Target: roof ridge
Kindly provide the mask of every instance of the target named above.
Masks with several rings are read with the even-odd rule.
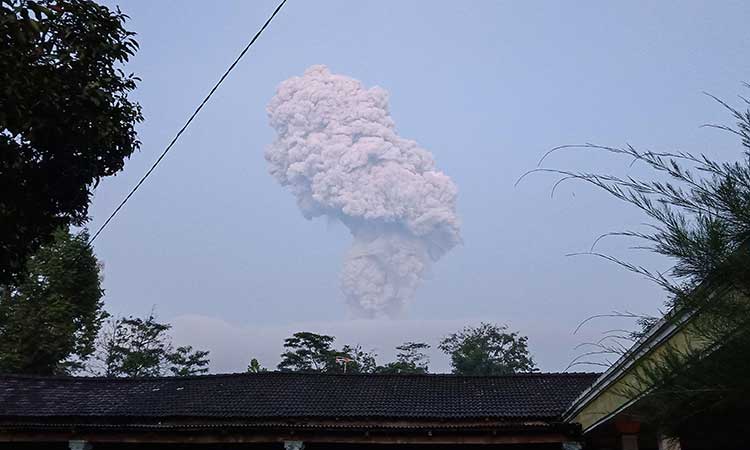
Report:
[[[368,373],[335,373],[313,372],[281,371],[269,371],[260,373],[240,372],[220,373],[185,376],[132,377],[115,377],[93,376],[16,374],[6,374],[0,373],[0,379],[13,379],[65,380],[76,381],[86,380],[93,381],[130,382],[139,381],[181,381],[201,379],[277,376],[335,377],[370,377],[385,378],[389,377],[398,378],[449,378],[472,379],[489,379],[549,377],[579,377],[600,376],[601,372],[529,372],[495,375],[466,375],[447,373],[408,374]]]

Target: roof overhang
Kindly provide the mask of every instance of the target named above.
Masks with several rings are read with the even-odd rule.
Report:
[[[625,395],[623,391],[632,391],[633,383],[640,383],[635,371],[646,361],[657,361],[662,357],[667,348],[684,348],[696,344],[687,324],[697,315],[693,313],[679,313],[672,311],[661,319],[587,389],[573,402],[563,415],[564,421],[580,424],[585,433],[606,422],[635,403],[650,390],[651,386],[640,386],[640,395]]]
[[[0,442],[26,442],[83,440],[94,443],[118,442],[123,443],[150,443],[154,444],[185,443],[217,444],[226,443],[262,443],[292,441],[359,444],[370,443],[393,444],[528,444],[561,443],[573,440],[580,436],[580,427],[574,424],[531,419],[522,420],[430,421],[386,421],[382,420],[360,421],[325,420],[287,421],[282,420],[264,421],[235,420],[231,421],[210,421],[198,419],[187,420],[183,419],[152,423],[145,421],[131,421],[120,423],[102,418],[96,421],[89,418],[82,420],[4,420],[0,417]]]

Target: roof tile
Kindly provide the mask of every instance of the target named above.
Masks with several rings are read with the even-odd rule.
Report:
[[[558,418],[575,398],[597,378],[596,373],[521,374],[503,376],[469,377],[449,375],[362,375],[269,372],[257,374],[226,374],[178,378],[174,377],[130,379],[61,377],[0,376],[0,417],[197,417],[269,419],[282,417],[295,418],[410,418],[415,419],[488,418]]]

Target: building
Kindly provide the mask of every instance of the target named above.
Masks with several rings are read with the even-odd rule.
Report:
[[[220,448],[310,450],[319,449],[382,449],[384,445],[401,449],[495,448],[536,449],[579,448],[581,426],[563,421],[562,416],[569,406],[599,375],[586,373],[528,374],[485,377],[471,377],[448,375],[347,375],[267,372],[256,374],[211,375],[181,378],[120,379],[60,377],[0,376],[0,449],[158,449]]]
[[[701,315],[669,313],[603,374],[583,373],[538,373],[491,376],[287,373],[281,372],[134,379],[0,375],[0,450],[206,449],[365,450],[463,449],[666,450],[746,450],[745,423],[747,401],[740,401],[740,410],[722,416],[686,410],[692,421],[675,437],[668,437],[651,422],[646,408],[663,394],[658,386],[645,384],[638,373],[650,364],[659,364],[672,349],[692,349],[701,358],[679,370],[684,374],[712,361],[720,367],[736,363],[736,355],[725,352],[725,343],[709,341],[696,332]]]

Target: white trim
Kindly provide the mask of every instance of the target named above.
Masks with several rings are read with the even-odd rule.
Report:
[[[643,356],[670,338],[692,317],[694,313],[684,314],[678,318],[671,318],[676,313],[669,313],[661,319],[623,355],[588,388],[578,396],[563,414],[563,420],[569,422],[590,402],[599,396],[605,389],[625,375],[625,372]],[[595,427],[605,420],[629,406],[637,400],[637,398],[628,402],[587,428],[589,430]]]

